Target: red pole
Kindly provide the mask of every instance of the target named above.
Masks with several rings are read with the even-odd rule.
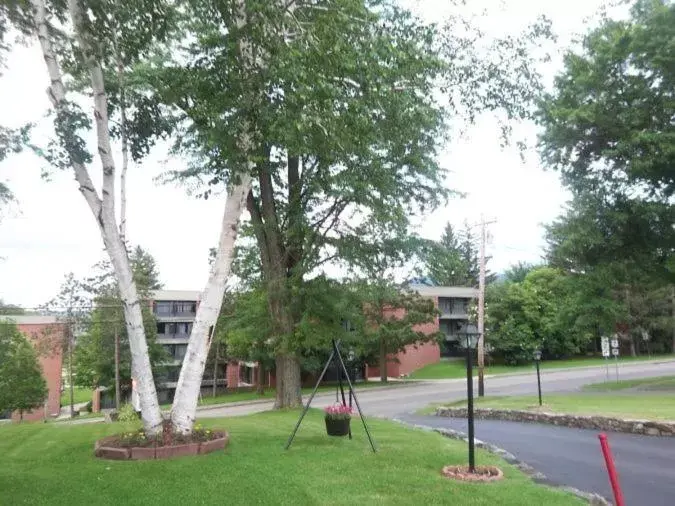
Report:
[[[608,472],[610,482],[613,490],[616,506],[625,506],[625,504],[619,481],[618,474],[615,467],[613,457],[608,442],[606,434],[602,433],[597,437],[599,437],[603,454]]]

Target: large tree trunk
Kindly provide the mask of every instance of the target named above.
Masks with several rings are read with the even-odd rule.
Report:
[[[223,300],[226,284],[230,271],[238,229],[238,223],[251,187],[251,180],[249,174],[242,174],[238,184],[234,185],[228,192],[221,228],[221,232],[216,257],[213,263],[211,273],[198,308],[177,386],[171,413],[171,419],[176,430],[182,433],[191,433],[194,424],[198,399],[210,344],[209,329],[216,322]]]
[[[102,70],[95,58],[85,34],[80,3],[76,0],[69,0],[68,7],[80,48],[89,68],[94,100],[94,113],[99,155],[103,174],[102,197],[97,192],[79,153],[72,151],[68,153],[80,191],[95,218],[114,269],[123,305],[132,356],[138,375],[138,382],[144,428],[149,434],[157,434],[161,429],[161,416],[151,369],[143,325],[141,308],[128,257],[121,241],[115,215],[114,198],[115,165],[112,155],[108,125],[107,101]],[[49,97],[55,109],[60,111],[66,103],[66,92],[59,64],[54,51],[44,0],[31,0],[34,23],[50,79]]]
[[[288,408],[294,408],[302,406],[301,385],[301,370],[299,360],[294,356],[290,354],[279,354],[276,358],[276,392],[275,409]]]
[[[386,383],[388,381],[387,366],[387,352],[386,343],[383,337],[380,340],[379,359],[379,363],[380,379],[382,383]]]
[[[265,377],[265,369],[263,365],[262,361],[258,361],[257,378],[256,393],[259,395],[264,395],[265,391],[265,383],[264,385]]]

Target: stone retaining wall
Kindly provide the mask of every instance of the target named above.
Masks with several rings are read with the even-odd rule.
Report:
[[[478,408],[474,410],[474,418],[548,424],[576,428],[639,434],[653,436],[675,437],[675,422],[659,422],[643,420],[624,419],[602,416],[590,416],[516,410],[485,408]],[[467,408],[457,408],[439,407],[436,411],[436,416],[467,418]]]

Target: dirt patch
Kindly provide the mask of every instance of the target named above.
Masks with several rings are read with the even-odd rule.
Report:
[[[503,472],[498,468],[494,466],[476,466],[474,472],[470,472],[468,466],[446,466],[441,470],[444,477],[461,481],[476,482],[488,482],[497,481],[503,479]]]

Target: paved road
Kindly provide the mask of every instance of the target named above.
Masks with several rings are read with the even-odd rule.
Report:
[[[411,413],[432,403],[441,403],[466,398],[466,379],[461,379],[422,382],[411,386],[407,385],[388,389],[370,389],[357,391],[359,401],[366,415],[379,417],[392,418],[405,413]],[[555,393],[574,392],[585,384],[606,381],[606,372],[604,367],[547,371],[542,371],[542,389],[544,394]],[[486,395],[536,395],[536,376],[533,372],[528,374],[486,377]],[[675,374],[675,360],[660,363],[619,365],[619,379],[659,376]],[[242,415],[269,410],[272,406],[272,402],[255,404],[207,408],[200,408],[199,417],[217,417]],[[311,406],[320,407],[332,404],[335,400],[334,394],[322,394],[316,396]],[[612,379],[615,372],[611,369]]]
[[[477,420],[476,425],[476,437],[490,442],[514,454],[520,459],[546,475],[553,483],[570,486],[589,492],[594,492],[608,498],[613,498],[598,440],[598,431],[503,421]],[[675,502],[675,438],[664,438],[615,433],[609,433],[608,437],[616,463],[627,506],[672,506]],[[448,428],[466,432],[466,420],[427,416],[403,415],[400,419],[413,423],[442,428]]]

